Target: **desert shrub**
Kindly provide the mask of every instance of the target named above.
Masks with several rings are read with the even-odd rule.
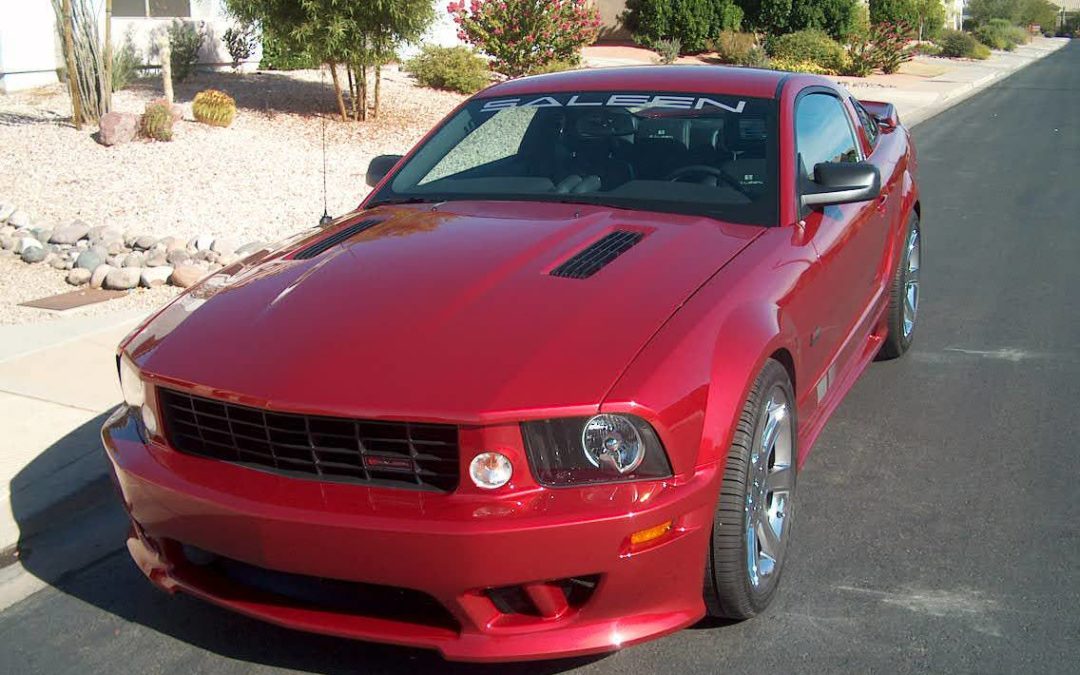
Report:
[[[664,39],[656,41],[654,49],[657,53],[657,60],[662,64],[668,65],[674,63],[678,58],[681,52],[681,41],[677,38],[671,39]]]
[[[488,85],[491,78],[485,59],[464,46],[446,47],[429,45],[422,48],[419,54],[405,63],[404,68],[423,86],[454,91],[465,94],[472,94]]]
[[[708,49],[709,41],[724,30],[734,31],[740,28],[743,17],[743,9],[733,0],[628,0],[623,18],[624,25],[633,33],[635,40],[644,45],[655,49],[659,40],[679,40],[683,53],[697,53]]]
[[[845,52],[842,46],[823,31],[816,29],[809,29],[784,35],[772,37],[766,41],[766,50],[773,61],[778,59],[787,64],[799,64],[812,63],[829,72],[839,72],[845,68]]]
[[[254,52],[257,42],[257,31],[255,27],[250,25],[228,27],[223,36],[223,40],[232,60],[233,69],[238,69],[240,65],[250,59]]]
[[[595,41],[601,24],[597,7],[589,0],[561,0],[557,2],[538,2],[534,0],[473,0],[467,5],[465,0],[455,0],[448,5],[448,9],[458,27],[458,37],[490,57],[494,71],[513,77],[530,73],[552,62],[559,61],[579,64],[581,48]]]
[[[990,48],[980,43],[976,42],[975,47],[971,55],[971,58],[979,60],[985,60],[991,57],[991,53]]]
[[[769,59],[769,65],[772,69],[792,72],[828,75],[837,74],[835,70],[823,67],[813,61],[807,60],[799,60],[782,57],[778,57]]]
[[[935,42],[940,48],[942,56],[953,58],[973,58],[979,43],[972,34],[961,31],[951,30],[944,30]]]
[[[144,137],[158,141],[171,141],[173,137],[173,121],[172,112],[168,102],[152,102],[147,106],[140,123],[140,132]]]
[[[722,62],[737,65],[761,65],[762,51],[759,47],[756,35],[750,33],[731,31],[722,31],[710,44],[711,48]]]
[[[1018,44],[1026,44],[1030,38],[1026,30],[1003,19],[991,19],[989,22],[976,28],[974,35],[979,42],[993,49],[1012,51]]]
[[[138,75],[143,65],[142,60],[129,34],[122,46],[113,52],[111,73],[112,91],[119,91],[125,89]]]
[[[199,53],[206,36],[203,25],[186,22],[176,18],[170,25],[168,30],[171,52],[171,62],[173,78],[177,81],[183,81],[194,73],[199,61]]]
[[[536,75],[562,72],[575,69],[580,67],[580,63],[573,63],[566,61],[551,61],[536,67],[529,72],[529,75]]]
[[[884,74],[896,73],[902,63],[912,60],[914,54],[913,49],[908,46],[912,37],[912,31],[909,25],[901,21],[877,24],[872,27],[870,33],[870,40],[873,47],[874,66],[881,69]]]
[[[925,42],[914,45],[913,50],[915,54],[930,56],[941,56],[942,50],[940,46],[932,42]]]
[[[219,90],[209,89],[196,94],[192,108],[195,119],[202,123],[214,126],[227,127],[231,125],[236,113],[236,107],[235,100],[227,94]]]

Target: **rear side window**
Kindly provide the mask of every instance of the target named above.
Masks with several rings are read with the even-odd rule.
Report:
[[[802,162],[801,170],[804,176],[812,178],[814,166],[819,163],[830,162],[859,162],[860,158],[851,124],[841,102],[837,97],[827,94],[813,93],[800,98],[796,112],[796,146]]]
[[[876,121],[857,100],[851,99],[852,104],[860,120],[861,126],[871,148],[875,147],[879,136],[880,130]]]

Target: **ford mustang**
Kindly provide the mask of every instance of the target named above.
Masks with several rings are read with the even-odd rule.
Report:
[[[708,615],[739,620],[764,612],[777,591],[793,526],[798,471],[831,413],[870,361],[901,356],[911,343],[918,311],[921,244],[915,150],[892,105],[857,100],[821,76],[714,67],[661,66],[586,70],[512,80],[487,89],[458,107],[407,155],[376,157],[366,178],[375,189],[356,210],[207,277],[135,330],[119,347],[118,368],[125,402],[103,427],[104,445],[132,524],[127,548],[153,584],[284,626],[339,636],[433,649],[450,659],[484,661],[531,659],[605,652],[681,629]]]

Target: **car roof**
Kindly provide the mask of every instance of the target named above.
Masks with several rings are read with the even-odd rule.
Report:
[[[495,85],[478,94],[479,98],[498,97],[542,93],[596,91],[623,91],[707,93],[763,98],[775,98],[782,82],[792,74],[783,72],[751,68],[698,65],[607,67],[576,70],[519,78]]]

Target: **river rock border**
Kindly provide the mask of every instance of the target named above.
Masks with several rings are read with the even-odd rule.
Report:
[[[264,242],[254,241],[241,245],[233,239],[203,234],[188,240],[172,236],[161,237],[133,232],[124,233],[107,225],[92,226],[80,219],[54,228],[34,224],[28,213],[11,204],[0,201],[0,248],[30,264],[46,266],[66,274],[66,281],[73,286],[125,290],[140,287],[150,288],[166,284],[186,288],[203,278],[266,246]]]

